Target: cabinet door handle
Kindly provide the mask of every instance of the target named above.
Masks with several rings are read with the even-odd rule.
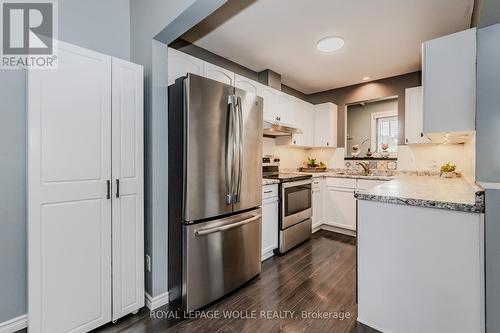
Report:
[[[120,195],[119,190],[119,179],[116,179],[116,198],[119,198]]]
[[[272,193],[272,190],[268,190],[270,191],[264,191],[264,194]]]
[[[111,197],[111,182],[110,180],[106,180],[107,193],[106,194],[106,199],[110,199]]]
[[[405,143],[408,143],[408,139],[406,137],[405,139]]]
[[[420,133],[421,137],[424,137],[424,135],[421,131],[421,135]]]
[[[329,142],[326,142],[326,146],[329,146]]]

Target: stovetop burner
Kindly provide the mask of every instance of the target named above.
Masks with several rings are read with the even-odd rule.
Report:
[[[312,175],[293,173],[278,173],[276,174],[263,174],[263,178],[266,179],[276,179],[280,181],[281,182],[287,182],[301,180],[308,179],[312,177]]]

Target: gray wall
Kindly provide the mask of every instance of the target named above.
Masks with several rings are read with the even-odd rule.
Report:
[[[365,83],[350,86],[316,93],[307,96],[307,100],[314,104],[329,102],[335,103],[338,107],[338,122],[337,141],[339,147],[344,147],[344,142],[345,130],[344,126],[345,122],[345,115],[346,105],[356,102],[371,100],[393,96],[398,96],[398,124],[400,129],[398,137],[399,144],[404,144],[405,96],[405,88],[421,86],[421,72],[414,72],[402,75]]]
[[[168,72],[167,45],[197,24],[226,2],[226,0],[179,0],[175,1],[153,0],[146,2],[131,0],[131,61],[144,65],[145,73],[145,167],[145,253],[151,256],[152,266],[152,272],[146,271],[146,290],[153,298],[167,292],[167,264],[168,182],[167,178],[168,168],[168,160],[167,156],[168,138],[167,108],[168,102]]]
[[[166,178],[167,174],[166,167],[167,159],[161,154],[153,154],[153,137],[157,132],[164,133],[164,142],[165,156],[167,147],[166,134],[166,123],[157,118],[153,123],[152,105],[153,65],[152,59],[153,55],[152,49],[153,39],[163,28],[170,23],[182,12],[194,2],[193,0],[165,1],[161,0],[139,1],[130,0],[131,26],[131,61],[144,66],[145,110],[144,118],[145,128],[145,179],[145,253],[151,256],[151,261],[152,272],[146,271],[145,280],[146,290],[152,297],[166,292],[167,274],[166,268],[167,262],[167,194],[161,195],[167,188]],[[164,191],[157,195],[158,187],[163,187]]]
[[[0,322],[25,314],[27,310],[26,291],[27,276],[26,237],[26,145],[25,72],[20,70],[0,70],[0,246]],[[59,0],[59,39],[71,43],[128,60],[130,52],[130,29],[129,0]]]
[[[500,182],[500,156],[498,146],[498,137],[500,130],[500,76],[499,72],[500,66],[500,24],[487,27],[478,30],[477,51],[477,89],[476,139],[476,176],[479,181],[488,182]]]
[[[26,296],[26,252],[26,183],[25,170],[26,162],[25,97],[25,73],[21,70],[0,70],[0,210],[0,323],[15,317],[25,314],[27,309]]]
[[[499,141],[500,121],[500,24],[478,30],[477,76],[476,137],[476,177],[478,181],[500,184],[500,157],[498,145]],[[500,284],[500,225],[499,221],[500,211],[500,190],[486,190],[485,230],[486,284],[486,308],[487,328],[488,332],[500,332]]]

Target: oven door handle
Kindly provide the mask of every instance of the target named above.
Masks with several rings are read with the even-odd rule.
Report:
[[[286,182],[282,184],[283,189],[284,188],[288,188],[297,186],[308,185],[312,185],[312,182],[309,178],[308,180],[296,181],[290,182]]]
[[[224,225],[219,227],[207,228],[196,230],[194,232],[195,236],[199,237],[205,235],[218,232],[224,231],[240,226],[250,223],[257,220],[261,218],[263,216],[260,214],[257,215],[252,217],[238,222],[227,225]]]

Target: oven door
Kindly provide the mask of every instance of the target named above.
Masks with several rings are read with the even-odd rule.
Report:
[[[309,218],[312,217],[312,184],[311,180],[304,180],[285,183],[282,184],[282,208],[281,212],[282,216],[282,220],[281,229],[285,229]]]

